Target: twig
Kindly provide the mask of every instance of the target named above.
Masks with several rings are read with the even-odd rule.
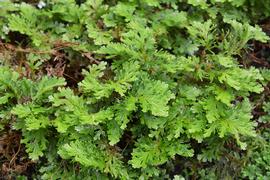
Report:
[[[19,143],[19,147],[17,151],[10,161],[9,165],[9,169],[12,163],[15,159],[15,158],[18,154],[20,151],[21,147],[21,143]]]

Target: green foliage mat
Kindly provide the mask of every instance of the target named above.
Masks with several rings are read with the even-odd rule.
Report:
[[[269,88],[268,83],[270,79],[269,64],[269,37],[262,29],[269,31],[270,24],[262,22],[269,20],[270,1],[256,0],[123,0],[119,1],[93,0],[78,1],[72,0],[17,1],[1,0],[0,5],[0,35],[1,39],[0,58],[0,123],[2,137],[9,132],[21,134],[21,150],[28,154],[19,153],[1,159],[4,168],[4,161],[10,161],[9,165],[27,159],[34,167],[29,174],[12,168],[6,171],[6,177],[28,178],[45,179],[234,179],[242,178],[257,179],[267,179],[270,175],[269,134]],[[256,44],[260,44],[262,48],[255,55]],[[0,153],[3,148],[0,144]]]

